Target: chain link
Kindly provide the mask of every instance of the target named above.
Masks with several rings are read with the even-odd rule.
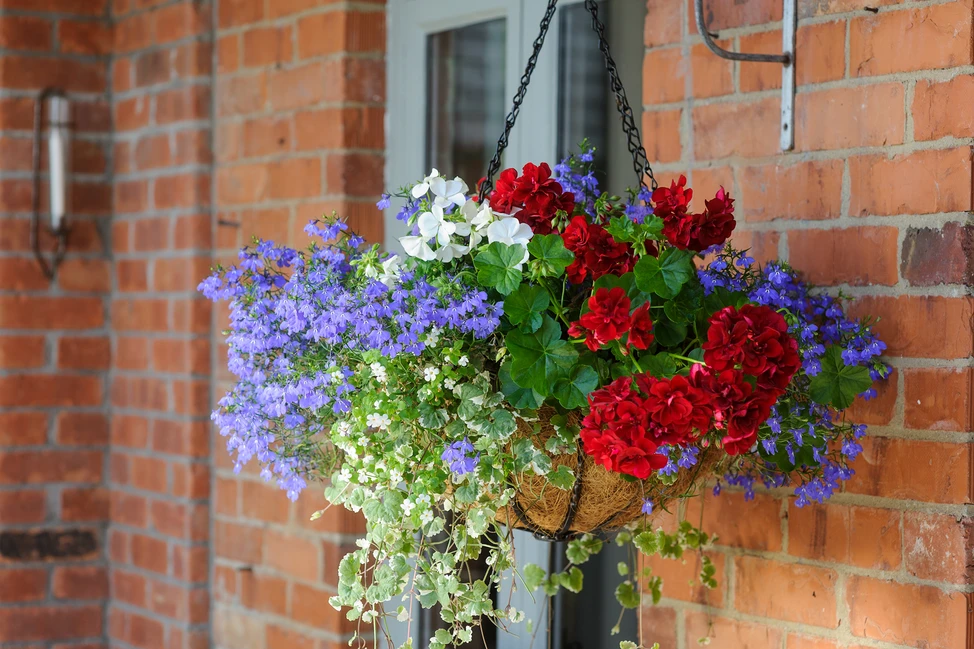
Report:
[[[615,62],[610,53],[608,41],[605,34],[605,29],[598,16],[598,5],[596,0],[585,0],[584,6],[592,16],[592,27],[598,36],[600,49],[605,59],[605,65],[610,77],[610,85],[616,99],[616,105],[622,119],[623,129],[627,137],[627,146],[633,160],[633,166],[638,178],[641,187],[646,188],[645,177],[649,176],[651,189],[655,190],[658,186],[643,146],[638,128]]]
[[[520,85],[513,99],[513,106],[505,121],[505,129],[498,141],[495,153],[489,164],[487,173],[479,191],[479,198],[481,203],[493,188],[494,177],[500,168],[502,155],[509,142],[509,136],[519,114],[521,105],[526,95],[529,83],[555,12],[558,0],[549,0],[547,8],[540,24],[540,31],[533,44],[533,50],[520,81]]]

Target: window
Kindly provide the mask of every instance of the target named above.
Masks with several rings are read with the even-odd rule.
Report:
[[[389,0],[388,98],[386,186],[397,187],[416,180],[433,166],[448,176],[459,175],[472,185],[483,176],[494,151],[547,4],[540,0]],[[561,0],[503,161],[503,167],[519,167],[529,161],[554,163],[576,149],[583,136],[597,146],[604,187],[617,194],[636,180],[595,34],[581,0]],[[519,636],[489,632],[469,649],[520,649],[554,647],[562,649],[599,649],[618,619],[619,609],[613,593],[620,580],[615,565],[625,558],[614,544],[608,544],[600,556],[584,565],[586,588],[579,596],[561,595],[548,606],[519,591],[511,603],[535,620],[536,632],[530,635],[521,624]],[[601,18],[606,24],[613,55],[636,110],[641,96],[642,34],[646,3],[629,0],[602,0]],[[519,560],[557,569],[565,548],[536,540],[530,534],[517,532],[515,541]],[[413,643],[420,648],[435,629],[437,620],[416,610]],[[405,229],[391,208],[385,215],[387,249],[396,250]],[[636,640],[638,625],[635,615],[628,611],[615,642],[629,638]],[[398,642],[405,641],[405,626],[394,630]]]

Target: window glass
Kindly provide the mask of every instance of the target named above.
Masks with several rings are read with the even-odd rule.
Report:
[[[496,147],[497,138],[503,130],[506,99],[504,79],[507,30],[505,19],[497,19],[433,34],[427,37],[427,132],[426,168],[435,167],[448,176],[458,175],[472,185],[483,176]]]

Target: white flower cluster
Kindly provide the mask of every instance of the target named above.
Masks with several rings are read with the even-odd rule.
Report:
[[[485,237],[489,243],[499,242],[508,245],[524,245],[524,262],[528,259],[527,245],[533,235],[529,226],[522,223],[512,216],[494,212],[486,200],[481,204],[467,199],[468,185],[458,177],[448,181],[434,168],[428,176],[412,188],[411,194],[414,199],[428,201],[429,209],[421,213],[415,222],[419,235],[405,236],[399,239],[407,255],[426,261],[437,259],[447,264],[478,247]]]

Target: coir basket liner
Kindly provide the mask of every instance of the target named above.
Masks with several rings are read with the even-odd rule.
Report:
[[[656,513],[661,512],[669,500],[682,496],[692,487],[697,476],[710,473],[721,456],[720,450],[712,446],[702,450],[694,472],[681,471],[675,483],[661,487],[659,481],[628,480],[620,474],[608,471],[582,450],[579,438],[577,452],[551,456],[553,472],[561,465],[567,465],[577,478],[572,490],[556,488],[545,477],[527,473],[517,476],[514,482],[518,491],[510,504],[498,511],[496,520],[511,527],[532,532],[537,536],[551,540],[564,540],[585,533],[600,533],[618,529],[644,515],[642,510],[644,499],[651,499]],[[541,408],[537,422],[518,420],[518,437],[533,437],[536,445],[542,447],[555,432],[551,420],[557,412],[550,408]],[[568,415],[570,424],[577,426],[582,418],[580,414],[573,412]]]

